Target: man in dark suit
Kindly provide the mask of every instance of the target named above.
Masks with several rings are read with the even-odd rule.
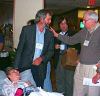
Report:
[[[41,9],[43,10],[39,10],[36,15],[35,20],[35,24],[33,25],[24,26],[22,29],[22,31],[20,37],[18,46],[15,60],[14,65],[17,68],[21,70],[19,71],[24,71],[28,69],[31,69],[32,74],[37,86],[41,86],[43,89],[43,86],[44,80],[46,76],[47,66],[48,61],[50,60],[54,52],[54,38],[52,32],[50,32],[49,27],[48,27],[51,22],[52,14],[52,13],[47,10]]]

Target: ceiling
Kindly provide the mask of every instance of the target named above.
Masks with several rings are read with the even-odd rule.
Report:
[[[44,0],[45,6],[46,9],[50,9],[51,10],[56,14],[58,14],[69,11],[78,7],[84,8],[84,7],[88,6],[88,1],[90,0]],[[5,7],[5,8],[8,7],[12,7],[13,9],[13,1],[15,0],[0,0],[0,8]],[[94,6],[94,7],[99,6],[100,6],[100,0],[96,0],[96,2]]]
[[[89,1],[90,0],[45,0],[45,8],[50,9],[55,13],[58,14],[66,12],[72,10],[76,8],[86,8],[89,4],[88,5]],[[96,0],[96,1],[94,5],[95,6],[90,6],[93,7],[99,7],[100,5],[100,0]],[[92,1],[93,1],[94,0],[92,0]]]

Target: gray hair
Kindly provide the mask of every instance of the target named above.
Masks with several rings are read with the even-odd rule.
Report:
[[[50,14],[48,15],[52,16],[52,12],[48,10],[44,9],[39,10],[36,14],[35,19],[35,23],[38,23],[40,21],[40,17],[41,18],[45,19],[47,14]]]
[[[94,11],[87,11],[85,12],[83,17],[89,16],[87,17],[90,19],[92,19],[96,21],[97,23],[98,19],[98,14]]]
[[[11,70],[15,70],[20,71],[16,68],[12,67],[7,67],[5,71],[6,75],[9,75]]]

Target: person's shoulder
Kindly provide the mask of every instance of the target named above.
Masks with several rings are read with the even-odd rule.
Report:
[[[9,86],[11,86],[10,80],[7,78],[6,78],[3,80],[2,87],[5,88]]]
[[[0,38],[1,38],[5,37],[2,35],[4,34],[0,32]]]
[[[81,29],[78,33],[82,35],[87,33],[87,29],[86,28],[82,28],[84,29]]]
[[[32,25],[27,25],[23,26],[23,29],[28,29],[33,28],[37,25],[34,24]]]
[[[5,79],[7,77],[5,72],[1,70],[0,71],[0,80],[3,79]]]
[[[4,82],[5,84],[11,82],[7,77],[4,79]]]

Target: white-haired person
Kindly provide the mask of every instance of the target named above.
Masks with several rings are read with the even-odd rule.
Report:
[[[86,11],[84,14],[83,18],[83,22],[85,26],[84,28],[71,37],[64,35],[63,35],[56,33],[54,29],[51,29],[54,34],[54,36],[58,38],[60,40],[70,45],[76,44],[77,43],[81,43],[81,49],[79,63],[78,63],[75,71],[74,80],[74,89],[73,96],[100,96],[100,87],[96,86],[87,86],[83,85],[83,82],[84,78],[91,78],[93,82],[94,83],[95,83],[95,79],[93,78],[96,73],[95,66],[98,65],[98,64],[100,60],[100,25],[98,21],[98,14],[96,12],[92,11]]]

